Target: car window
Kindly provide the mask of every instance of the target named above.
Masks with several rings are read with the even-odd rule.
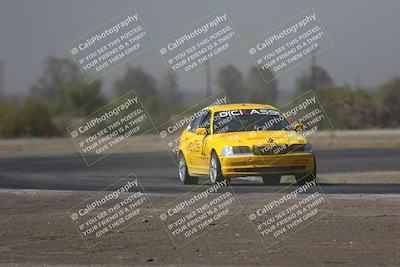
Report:
[[[199,126],[204,116],[205,115],[201,115],[197,117],[193,120],[190,128],[189,131],[190,132],[194,133]]]
[[[194,126],[197,118],[196,118],[192,120],[189,125],[187,129],[189,132],[193,132]]]
[[[210,125],[210,121],[211,115],[209,111],[205,111],[207,112],[204,112],[199,116],[194,119],[190,124],[188,128],[188,131],[193,133],[195,132],[197,128],[205,128],[209,129]]]
[[[188,128],[188,131],[192,133],[194,133],[196,128],[196,125],[200,124],[199,123],[199,117],[198,117],[193,120],[191,122]]]
[[[210,125],[211,119],[211,112],[208,112],[208,110],[206,115],[205,113],[205,115],[200,122],[199,127],[200,128],[206,128],[209,132],[210,127],[211,123]]]

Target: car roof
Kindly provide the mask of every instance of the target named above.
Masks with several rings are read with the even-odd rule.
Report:
[[[278,109],[270,105],[261,104],[243,103],[238,103],[234,104],[230,104],[214,106],[210,106],[205,108],[210,110],[213,112],[225,111],[229,110],[248,109],[269,109],[278,110]]]

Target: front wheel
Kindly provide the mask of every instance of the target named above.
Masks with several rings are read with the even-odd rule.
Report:
[[[221,168],[221,167],[217,154],[213,151],[211,155],[210,160],[209,174],[211,183],[214,184],[217,182],[223,181],[225,178],[222,173]]]
[[[197,184],[198,182],[198,177],[194,177],[189,175],[187,168],[186,162],[184,157],[182,153],[180,153],[179,158],[178,166],[179,174],[179,178],[182,183],[186,185],[193,184]]]

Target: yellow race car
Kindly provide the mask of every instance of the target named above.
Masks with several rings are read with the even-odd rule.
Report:
[[[261,176],[265,185],[278,185],[282,175],[295,175],[298,184],[303,184],[316,178],[316,163],[312,147],[302,135],[305,126],[300,124],[291,125],[279,110],[270,105],[252,104],[231,104],[208,107],[197,113],[194,119],[181,135],[178,156],[178,168],[180,181],[184,184],[197,184],[199,177],[209,177],[212,184],[225,179],[229,181],[232,177]]]

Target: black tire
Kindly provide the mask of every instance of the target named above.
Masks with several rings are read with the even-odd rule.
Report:
[[[179,154],[178,169],[178,177],[182,184],[187,185],[194,185],[198,183],[199,178],[197,177],[190,176],[188,172],[186,162],[183,154],[181,153]],[[183,164],[182,166],[180,165]],[[181,172],[182,170],[182,174]]]
[[[212,151],[210,159],[209,174],[211,184],[215,184],[216,182],[220,182],[224,180],[225,178],[222,173],[221,168],[220,162],[218,157],[214,150]],[[215,161],[216,166],[212,167]],[[214,170],[216,172],[213,174]],[[213,168],[215,167],[215,169]]]
[[[266,185],[271,186],[278,185],[280,184],[281,176],[279,175],[264,175],[263,177],[262,175],[263,184]]]
[[[308,174],[296,175],[296,181],[297,185],[301,186],[305,184],[307,183],[305,182],[311,182],[316,180],[317,174],[316,161],[314,156],[314,168],[313,172]]]

